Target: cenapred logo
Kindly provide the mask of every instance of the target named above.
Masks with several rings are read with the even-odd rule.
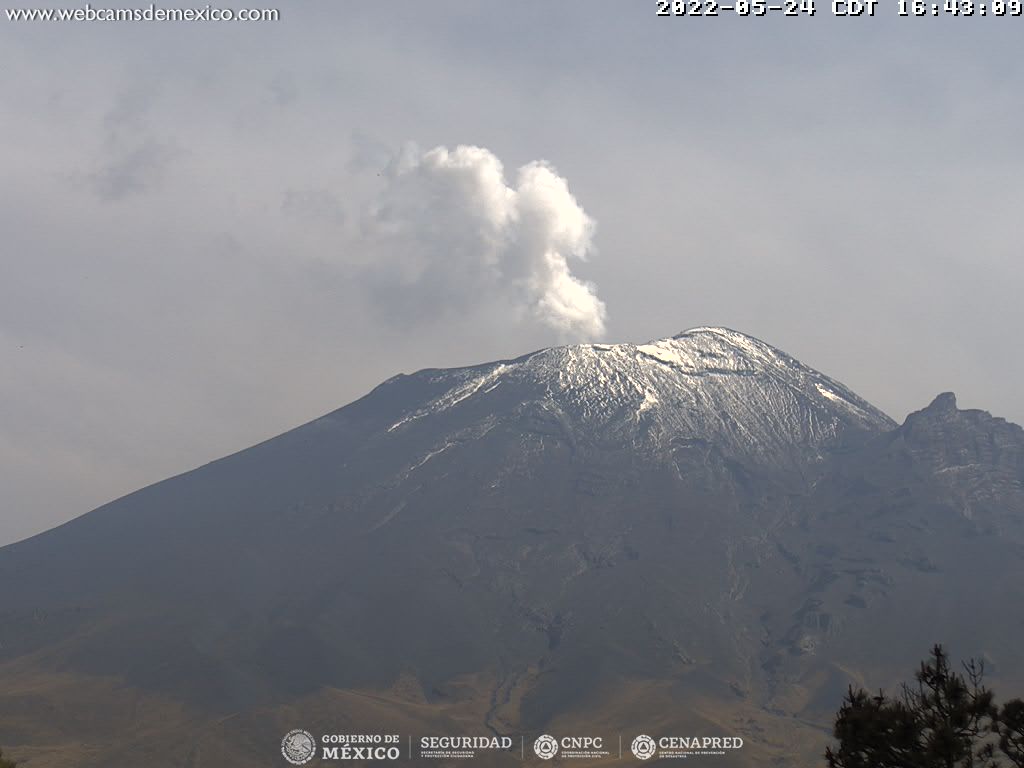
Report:
[[[652,758],[658,749],[655,741],[651,736],[641,734],[634,739],[631,744],[631,750],[634,756],[641,760],[646,760]]]
[[[734,750],[741,750],[744,745],[743,738],[736,736],[661,736],[656,739],[644,734],[638,736],[632,741],[631,748],[633,755],[640,760],[647,760],[656,756],[660,759],[682,759],[692,757],[710,757],[723,756]]]
[[[303,765],[309,762],[316,755],[316,741],[312,734],[302,729],[294,729],[286,734],[281,743],[281,751],[284,758],[292,765]]]
[[[547,760],[554,758],[557,755],[559,746],[557,741],[553,736],[545,734],[536,739],[533,746],[535,754],[542,759]]]

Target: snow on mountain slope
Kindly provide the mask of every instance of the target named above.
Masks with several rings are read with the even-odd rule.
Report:
[[[874,432],[894,428],[892,420],[839,383],[759,340],[725,328],[696,328],[673,337],[642,344],[588,344],[550,348],[513,360],[460,369],[422,371],[413,375],[441,393],[395,419],[387,431],[396,435],[424,420],[432,422],[466,408],[489,414],[509,411],[489,406],[488,398],[509,397],[548,409],[582,439],[626,438],[638,447],[665,448],[672,440],[701,440],[730,456],[757,456],[771,464],[795,451],[805,454],[829,443],[845,431]]]

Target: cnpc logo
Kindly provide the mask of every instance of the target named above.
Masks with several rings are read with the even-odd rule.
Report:
[[[557,739],[550,735],[546,734],[541,736],[535,741],[533,746],[535,754],[541,759],[550,760],[561,752],[573,756],[578,756],[578,753],[599,751],[603,749],[603,738],[587,736],[583,737],[575,736],[568,736]]]

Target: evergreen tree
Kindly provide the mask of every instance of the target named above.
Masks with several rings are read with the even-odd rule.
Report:
[[[1019,768],[1024,768],[1024,702],[1019,699],[1015,699],[1006,703],[1000,710],[995,723],[994,730],[998,737],[998,748],[1010,764]]]
[[[876,696],[850,689],[836,717],[834,732],[838,745],[825,751],[829,768],[995,768],[1009,764],[1024,768],[1024,704],[1018,701],[1008,703],[1001,711],[995,706],[992,693],[983,684],[984,666],[976,661],[966,662],[963,674],[951,669],[948,657],[942,646],[933,647],[930,658],[920,665],[914,685],[903,685],[899,697],[887,697],[882,691]]]

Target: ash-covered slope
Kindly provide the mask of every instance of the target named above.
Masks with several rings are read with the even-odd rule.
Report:
[[[395,377],[349,406],[256,447],[125,497],[44,535],[0,550],[0,742],[30,754],[42,744],[100,743],[88,757],[59,748],[47,766],[135,765],[139,749],[149,749],[153,766],[274,765],[276,713],[289,712],[333,728],[323,697],[373,692],[373,702],[346,709],[346,729],[376,729],[384,703],[404,717],[453,717],[446,727],[472,732],[530,732],[604,711],[618,729],[715,725],[761,744],[745,764],[792,749],[792,729],[820,722],[851,677],[902,674],[931,642],[951,635],[994,653],[1005,670],[1018,660],[1005,640],[1012,621],[998,605],[1018,597],[1023,442],[1019,428],[940,402],[900,427],[843,386],[756,339],[725,329],[701,328],[650,344],[582,345],[543,350],[511,361]],[[58,673],[60,696],[117,681],[88,727],[68,715],[38,723]],[[961,631],[963,608],[936,604],[936,595],[984,592],[978,632]],[[183,713],[184,723],[148,721],[125,696]],[[412,711],[392,697],[396,687],[415,693]],[[822,731],[802,734],[816,750]],[[1011,580],[988,584],[998,570]],[[874,640],[880,626],[891,641]]]

